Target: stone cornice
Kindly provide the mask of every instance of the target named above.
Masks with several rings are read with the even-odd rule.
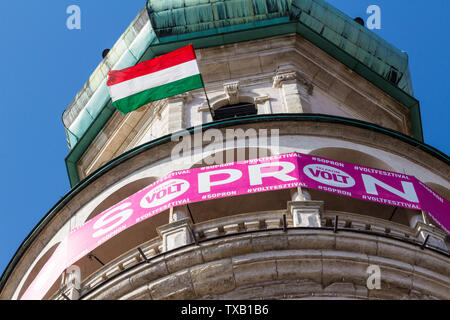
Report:
[[[319,229],[293,229],[286,232],[279,230],[225,236],[195,245],[189,245],[157,256],[146,263],[141,263],[117,276],[83,296],[83,300],[100,299],[202,299],[206,298],[219,299],[232,299],[243,296],[244,292],[240,289],[265,286],[273,288],[281,283],[282,290],[246,290],[245,299],[258,299],[285,298],[287,293],[290,298],[311,297],[317,298],[332,296],[361,299],[418,299],[422,298],[449,299],[448,259],[408,244],[367,234]],[[382,285],[380,290],[368,290],[366,286],[368,266],[378,264],[382,273]],[[286,285],[292,289],[286,293]]]

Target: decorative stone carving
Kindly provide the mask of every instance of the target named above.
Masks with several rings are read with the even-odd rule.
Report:
[[[62,282],[62,286],[60,292],[61,297],[65,299],[73,300],[77,300],[80,296],[81,284],[81,270],[77,265],[73,265],[67,269],[63,276]]]
[[[268,114],[272,113],[270,101],[272,99],[268,96],[259,96],[254,98],[254,103],[258,114]]]
[[[237,82],[225,83],[224,86],[224,90],[230,105],[238,104],[239,102],[239,92],[240,86],[239,81],[235,81]]]
[[[268,96],[261,96],[254,98],[254,103],[257,107],[257,105],[265,103],[265,102],[270,100],[271,98]]]
[[[294,67],[288,66],[283,66],[278,68],[276,74],[273,78],[273,87],[281,89],[284,104],[288,113],[300,113],[311,112],[310,102],[309,98],[313,91],[313,87],[310,81],[308,81],[305,77],[298,73]]]
[[[172,97],[169,97],[168,99],[168,103],[171,103],[182,102],[186,104],[192,102],[193,98],[191,92],[185,92]]]
[[[273,78],[273,88],[281,88],[284,82],[295,81],[304,89],[305,97],[312,95],[314,86],[306,77],[299,73],[295,70],[290,68],[286,70],[279,69],[276,74]]]
[[[296,80],[296,72],[294,71],[290,71],[292,72],[287,72],[277,73],[273,78],[273,88],[281,88],[283,83],[284,82],[289,81]]]

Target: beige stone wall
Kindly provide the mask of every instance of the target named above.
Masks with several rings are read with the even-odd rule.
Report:
[[[50,248],[66,237],[70,231],[81,225],[90,217],[92,212],[108,198],[129,185],[131,189],[134,182],[146,178],[152,178],[157,179],[172,171],[190,168],[189,164],[182,159],[171,161],[170,156],[175,143],[171,142],[145,151],[129,159],[91,182],[69,201],[45,227],[25,253],[14,270],[0,297],[4,299],[17,298],[22,287],[34,267]],[[252,124],[247,127],[271,129],[280,128],[280,144],[277,149],[279,153],[285,153],[293,151],[308,153],[329,148],[339,148],[357,151],[383,163],[387,163],[393,170],[416,176],[424,182],[441,186],[444,190],[449,190],[450,169],[443,162],[424,152],[406,143],[379,133],[360,128],[336,124],[306,122],[281,122]],[[170,219],[162,217],[161,224],[168,223]],[[204,153],[199,158],[207,157],[210,153]],[[377,215],[377,209],[371,209],[373,214]]]
[[[196,52],[200,69],[205,82],[208,96],[214,110],[229,104],[244,102],[254,103],[258,109],[258,114],[283,113],[319,113],[351,118],[374,123],[410,135],[410,125],[408,109],[370,83],[354,73],[319,49],[297,35],[290,35],[198,50]],[[212,121],[203,90],[199,89],[182,95],[153,103],[125,116],[116,112],[83,156],[78,165],[80,178],[84,178],[110,160],[128,150],[159,137],[187,128],[200,125]]]

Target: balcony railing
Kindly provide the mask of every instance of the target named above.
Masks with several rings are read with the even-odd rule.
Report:
[[[247,214],[243,214],[215,219],[200,223],[194,225],[194,233],[199,241],[220,236],[252,231],[276,229],[281,228],[283,223],[283,215],[289,216],[287,210],[279,210],[275,211],[258,212]],[[287,217],[287,226],[293,227],[292,218]]]
[[[192,231],[196,242],[207,241],[218,237],[253,232],[273,230],[287,228],[295,228],[292,216],[288,210],[276,210],[278,211],[255,212],[224,217],[193,224]],[[353,213],[334,211],[323,211],[321,215],[321,227],[316,229],[336,229],[334,225],[337,217],[337,230],[375,233],[381,235],[419,244],[421,243],[420,234],[420,229],[427,225],[422,224],[414,229],[391,221]],[[136,247],[123,254],[96,271],[81,282],[81,291],[76,296],[84,295],[109,279],[113,278],[122,272],[142,262],[145,258],[149,259],[163,253],[163,239],[158,237]],[[67,299],[70,287],[66,284],[51,298],[58,300]],[[440,238],[445,245],[446,234],[432,229],[433,237]],[[437,250],[448,255],[448,248],[429,246],[432,250]]]
[[[415,230],[407,226],[387,220],[374,217],[339,211],[326,211],[322,214],[321,221],[323,226],[333,227],[337,215],[338,219],[338,229],[351,229],[363,231],[372,231],[409,239],[415,237]]]

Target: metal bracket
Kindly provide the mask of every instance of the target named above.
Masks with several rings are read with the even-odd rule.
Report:
[[[337,233],[338,229],[338,215],[337,217],[336,215],[334,224],[334,228],[333,232],[336,233]]]

